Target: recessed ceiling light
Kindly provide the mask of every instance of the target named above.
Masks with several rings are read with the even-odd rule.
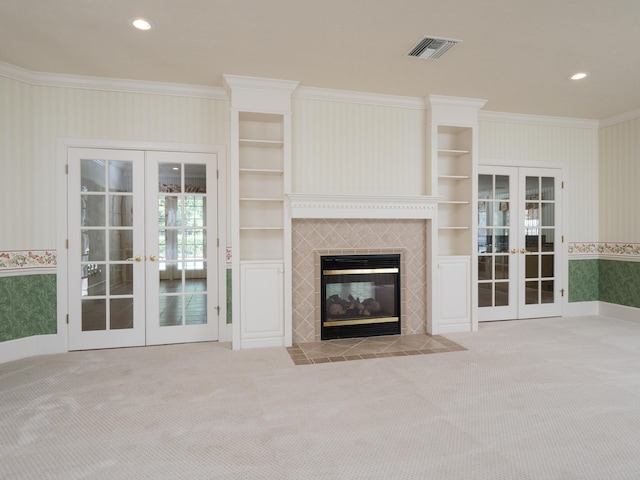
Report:
[[[146,31],[147,30],[151,30],[155,28],[155,24],[148,20],[141,17],[133,17],[128,20],[130,25],[137,29]]]
[[[581,72],[573,74],[569,78],[572,80],[580,80],[585,78],[589,76],[590,74],[587,72]]]

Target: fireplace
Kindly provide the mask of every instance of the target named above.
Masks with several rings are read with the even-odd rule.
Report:
[[[387,335],[397,335],[401,333],[400,296],[400,254],[367,254],[365,255],[345,255],[321,256],[321,340]]]

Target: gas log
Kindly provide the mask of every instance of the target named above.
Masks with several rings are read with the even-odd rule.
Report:
[[[355,298],[350,294],[348,295],[348,299],[343,299],[338,294],[328,297],[326,302],[327,308],[327,314],[332,317],[336,317],[347,316],[351,317],[358,316],[370,316],[374,315],[382,310],[381,303],[372,298],[368,298],[361,302],[359,298]]]

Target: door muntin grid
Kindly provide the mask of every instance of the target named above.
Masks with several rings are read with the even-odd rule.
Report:
[[[510,270],[510,241],[512,230],[511,220],[512,200],[508,175],[498,175],[480,174],[478,182],[478,303],[479,307],[505,306],[510,304],[509,292]]]

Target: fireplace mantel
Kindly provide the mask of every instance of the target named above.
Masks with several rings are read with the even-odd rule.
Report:
[[[324,218],[345,219],[349,218],[368,219],[433,219],[437,204],[437,197],[423,196],[393,195],[338,195],[316,194],[287,194],[290,205],[291,218]]]

